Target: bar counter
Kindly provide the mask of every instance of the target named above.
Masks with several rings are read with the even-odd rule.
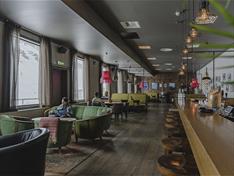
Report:
[[[188,102],[184,105],[177,105],[180,115],[183,124],[189,141],[197,164],[201,175],[211,176],[222,175],[229,176],[234,175],[234,122],[231,121],[220,116],[216,113],[209,114],[207,113],[200,113],[198,110],[198,105],[192,102]]]

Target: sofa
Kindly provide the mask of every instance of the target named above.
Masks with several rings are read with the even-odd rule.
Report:
[[[45,166],[46,152],[46,148],[48,140],[49,135],[49,131],[45,129],[42,128],[38,129],[33,129],[19,132],[14,134],[2,136],[0,138],[0,167],[1,165],[0,174],[2,176],[44,176]]]
[[[58,126],[56,138],[56,142],[49,140],[47,148],[59,148],[59,150],[64,146],[65,146],[70,143],[71,139],[73,125],[74,119],[68,118],[60,118],[58,122]],[[39,128],[40,126],[40,120],[44,117],[33,118],[35,128]],[[54,118],[56,117],[51,117]]]
[[[111,98],[113,102],[121,102],[122,100],[126,100],[128,101],[130,110],[133,109],[139,108],[145,110],[147,110],[147,106],[148,100],[147,95],[143,93],[129,93],[131,94],[125,93],[114,93],[113,95],[112,93],[112,98]]]
[[[5,115],[0,115],[0,127],[1,135],[6,135],[15,133],[21,131],[32,129],[34,128],[34,125],[32,120],[28,118],[24,117],[15,116]]]
[[[90,106],[85,106],[73,105],[72,108],[73,116],[76,120],[74,122],[74,129],[76,140],[79,138],[89,139],[102,138],[103,131],[104,131],[108,130],[111,124],[112,109],[106,107]],[[57,107],[52,107],[52,108],[46,111],[44,115],[47,116],[50,112],[51,111],[52,111]]]

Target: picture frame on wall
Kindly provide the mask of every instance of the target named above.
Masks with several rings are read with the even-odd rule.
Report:
[[[226,81],[226,73],[223,73],[222,76],[222,81]]]
[[[231,81],[232,80],[232,76],[231,73],[228,73],[227,76],[227,81]]]

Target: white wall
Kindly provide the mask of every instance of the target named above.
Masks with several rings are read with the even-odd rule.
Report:
[[[3,85],[2,80],[2,76],[3,62],[3,37],[4,23],[0,21],[0,85]],[[0,86],[0,97],[3,97],[1,96],[2,94],[2,86]],[[1,99],[0,98],[0,108],[2,104]]]
[[[234,98],[234,84],[224,84],[224,82],[230,81],[234,81],[234,52],[226,52],[222,54],[214,60],[215,64],[215,77],[214,81],[216,89],[219,85],[224,92],[224,93],[228,93],[228,98]],[[206,67],[208,69],[208,73],[211,79],[213,80],[213,62],[210,62],[198,71],[197,72],[197,76],[199,83],[203,82],[201,80],[201,79],[205,74]],[[200,84],[200,89],[201,88],[204,90],[205,87]],[[209,89],[213,86],[212,81],[208,89]],[[234,49],[229,49],[229,51],[233,51]],[[228,66],[229,68],[224,68]],[[227,78],[230,77],[230,79]],[[224,78],[225,76],[225,80]]]

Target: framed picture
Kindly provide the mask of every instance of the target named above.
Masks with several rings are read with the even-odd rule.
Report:
[[[226,73],[223,73],[222,76],[222,81],[226,81]]]
[[[227,81],[231,81],[232,80],[232,76],[231,73],[228,73],[227,76]]]

